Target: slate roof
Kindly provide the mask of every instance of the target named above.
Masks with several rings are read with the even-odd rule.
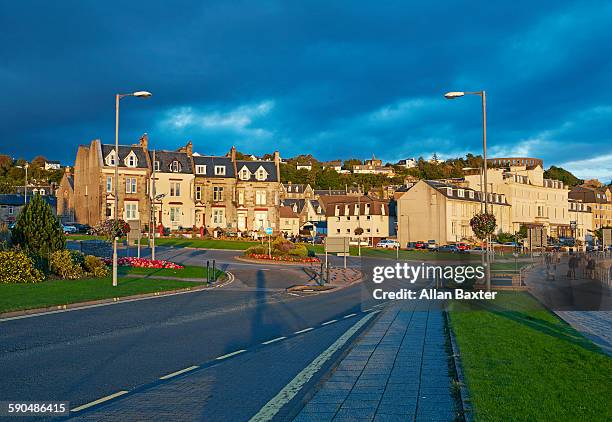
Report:
[[[128,156],[132,150],[137,158],[137,164],[136,168],[148,168],[148,164],[146,156],[146,153],[141,146],[133,146],[119,145],[119,161],[118,163],[119,167],[126,167],[124,160]],[[103,165],[106,165],[106,157],[115,149],[115,145],[111,144],[102,144],[101,147],[102,153]]]
[[[433,180],[426,180],[425,183],[437,190],[446,197],[454,199],[475,202],[482,202],[480,198],[482,192],[469,188],[461,187],[447,183],[440,182]],[[499,196],[500,199],[504,197],[503,201],[496,201],[497,196],[498,194],[494,192],[488,192],[488,194],[492,196],[491,200],[487,201],[491,204],[509,205],[505,199],[505,196]],[[463,197],[458,196],[458,190],[462,189],[465,192]],[[473,198],[470,198],[468,192],[473,192]],[[451,188],[451,194],[448,193],[448,188]]]
[[[157,150],[155,153],[155,160],[160,162],[158,172],[171,173],[170,168],[171,163],[176,160],[181,164],[181,171],[177,173],[186,174],[193,174],[194,170],[192,166],[192,161],[188,154],[183,152],[173,151],[161,151]],[[151,152],[151,159],[153,158],[153,154]]]
[[[265,182],[278,182],[279,178],[276,169],[276,164],[272,161],[258,161],[236,160],[236,170],[238,171],[238,175],[240,174],[240,170],[245,166],[250,170],[251,176],[247,181],[258,181],[255,177],[255,173],[259,167],[263,167],[268,174]],[[239,178],[238,180],[243,180]]]
[[[327,195],[321,197],[320,200],[321,205],[325,212],[326,216],[335,216],[336,206],[338,206],[339,216],[343,216],[347,215],[351,216],[358,215],[355,211],[355,206],[359,204],[359,215],[385,215],[389,216],[389,207],[387,202],[375,199],[364,195],[359,197],[351,195]],[[369,204],[369,213],[366,214],[366,204]],[[346,205],[348,205],[348,214],[344,213],[347,211]],[[384,214],[381,210],[385,208]]]
[[[206,172],[203,174],[196,174],[196,176],[210,177],[227,178],[235,178],[234,165],[229,157],[221,156],[199,156],[194,155],[193,160],[194,166],[199,165],[206,165]],[[225,175],[215,175],[215,166],[226,166]]]
[[[296,213],[301,213],[305,204],[306,201],[303,199],[285,199],[281,200],[281,206],[286,206],[291,208],[294,209],[294,205],[297,208]]]
[[[280,206],[279,209],[279,214],[280,218],[298,218],[299,216],[295,213],[291,207],[287,206]]]
[[[304,193],[307,186],[306,184],[294,184],[284,183],[283,185],[285,189],[288,193]]]
[[[24,196],[16,194],[0,194],[0,205],[19,206],[24,205]],[[43,195],[42,198],[53,208],[55,208],[57,201],[55,196]],[[29,203],[34,195],[28,194],[26,201]]]

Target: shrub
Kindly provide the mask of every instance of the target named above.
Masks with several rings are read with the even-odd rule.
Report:
[[[83,267],[73,260],[73,253],[68,250],[62,250],[51,253],[49,262],[50,270],[62,279],[76,279],[81,278],[84,274]]]
[[[44,275],[41,270],[36,269],[31,258],[27,256],[24,252],[18,251],[0,251],[0,283],[34,283],[42,281],[44,279]]]
[[[91,255],[87,255],[84,259],[84,267],[85,271],[89,273],[95,277],[105,277],[109,275],[109,270],[105,263],[103,262],[101,258]]]
[[[316,257],[316,254],[314,250],[312,249],[308,249],[307,251],[308,257]]]
[[[257,246],[252,246],[247,249],[244,253],[245,255],[260,254],[267,254],[268,251],[266,247],[259,245],[255,245]]]
[[[35,194],[18,216],[15,226],[12,231],[12,240],[13,244],[17,245],[27,252],[42,257],[46,257],[51,253],[65,248],[65,236],[61,225],[54,215],[50,206],[39,194]]]
[[[308,249],[303,245],[295,245],[295,247],[291,250],[290,250],[288,254],[294,256],[307,257],[308,255]]]

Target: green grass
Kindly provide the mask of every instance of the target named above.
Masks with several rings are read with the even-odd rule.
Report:
[[[106,240],[105,238],[98,236],[94,235],[80,234],[69,234],[65,236],[67,240]]]
[[[610,402],[612,391],[612,359],[604,354],[592,343],[543,307],[527,293],[517,292],[504,292],[499,294],[498,300],[474,306],[456,301],[450,314],[451,325],[457,340],[476,421],[612,421],[612,409]]]
[[[206,278],[206,267],[194,266],[186,266],[182,269],[171,269],[163,268],[165,269],[145,268],[123,267],[119,266],[118,269],[119,276],[130,274],[135,274],[152,277],[159,276],[185,278]],[[225,273],[222,271],[216,268],[217,278],[221,277]],[[212,267],[210,267],[210,274],[212,277]]]
[[[155,240],[155,245],[160,246],[186,247],[211,249],[244,250],[250,247],[256,245],[260,245],[261,243],[257,241],[235,240],[198,239],[180,238],[159,238]]]
[[[161,280],[137,278],[119,278],[118,287],[113,287],[111,277],[103,278],[75,280],[53,280],[35,284],[0,284],[0,313],[18,310],[67,304],[85,301],[125,296],[197,286],[201,285],[201,283],[176,280]]]

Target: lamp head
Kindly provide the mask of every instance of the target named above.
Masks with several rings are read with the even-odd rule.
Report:
[[[136,97],[141,97],[145,98],[153,96],[151,95],[153,94],[147,91],[137,91],[132,94],[132,95]]]
[[[446,99],[455,99],[461,97],[465,95],[465,92],[449,92],[444,95]]]

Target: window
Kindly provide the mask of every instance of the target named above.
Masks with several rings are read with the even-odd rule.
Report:
[[[196,172],[196,174],[205,174],[206,172],[206,165],[197,165],[195,166]]]
[[[170,221],[175,223],[180,221],[181,211],[182,210],[178,207],[170,207]]]
[[[112,187],[113,178],[111,176],[107,176],[106,181],[106,192],[108,193],[112,192],[113,188]]]
[[[243,205],[244,203],[244,191],[242,190],[241,189],[238,193],[238,204]]]
[[[137,189],[137,179],[134,177],[129,177],[127,178],[126,179],[126,193],[136,193]]]
[[[170,164],[169,170],[172,172],[180,172],[182,169],[181,163],[179,161],[175,160]]]
[[[200,186],[196,186],[195,189],[195,199],[199,201],[200,199],[201,201],[201,195],[202,187]]]
[[[39,190],[39,194],[42,196],[44,196],[46,193],[45,189],[40,188],[42,189]]]
[[[266,203],[266,191],[262,191],[258,190],[257,192],[256,190],[256,205],[265,205]]]
[[[158,161],[154,161],[154,171],[159,171],[160,169],[160,162]]]
[[[130,151],[130,153],[126,158],[124,161],[126,166],[129,167],[136,167],[138,161],[136,156],[134,152],[132,151]]]
[[[213,201],[217,202],[222,201],[223,201],[223,192],[224,188],[219,186],[215,186],[214,188],[213,186]]]
[[[14,207],[10,206],[8,208],[8,214],[11,215],[14,213]]]
[[[181,187],[180,182],[171,182],[170,185],[170,196],[174,196],[174,197],[182,195],[181,194]]]
[[[215,175],[221,176],[226,174],[226,170],[225,166],[215,166]]]
[[[260,181],[262,181],[266,179],[266,174],[265,170],[261,167],[257,170],[256,175],[256,179]]]
[[[133,220],[138,218],[138,204],[137,202],[133,202],[129,203],[129,202],[125,204],[125,216],[126,220]]]
[[[224,220],[224,211],[226,211],[222,208],[217,208],[213,209],[213,224],[223,224]]]
[[[115,152],[114,150],[106,156],[106,162],[107,166],[115,166]]]
[[[247,180],[250,178],[250,174],[249,170],[245,167],[243,167],[240,172],[239,175],[240,179],[243,180]]]

